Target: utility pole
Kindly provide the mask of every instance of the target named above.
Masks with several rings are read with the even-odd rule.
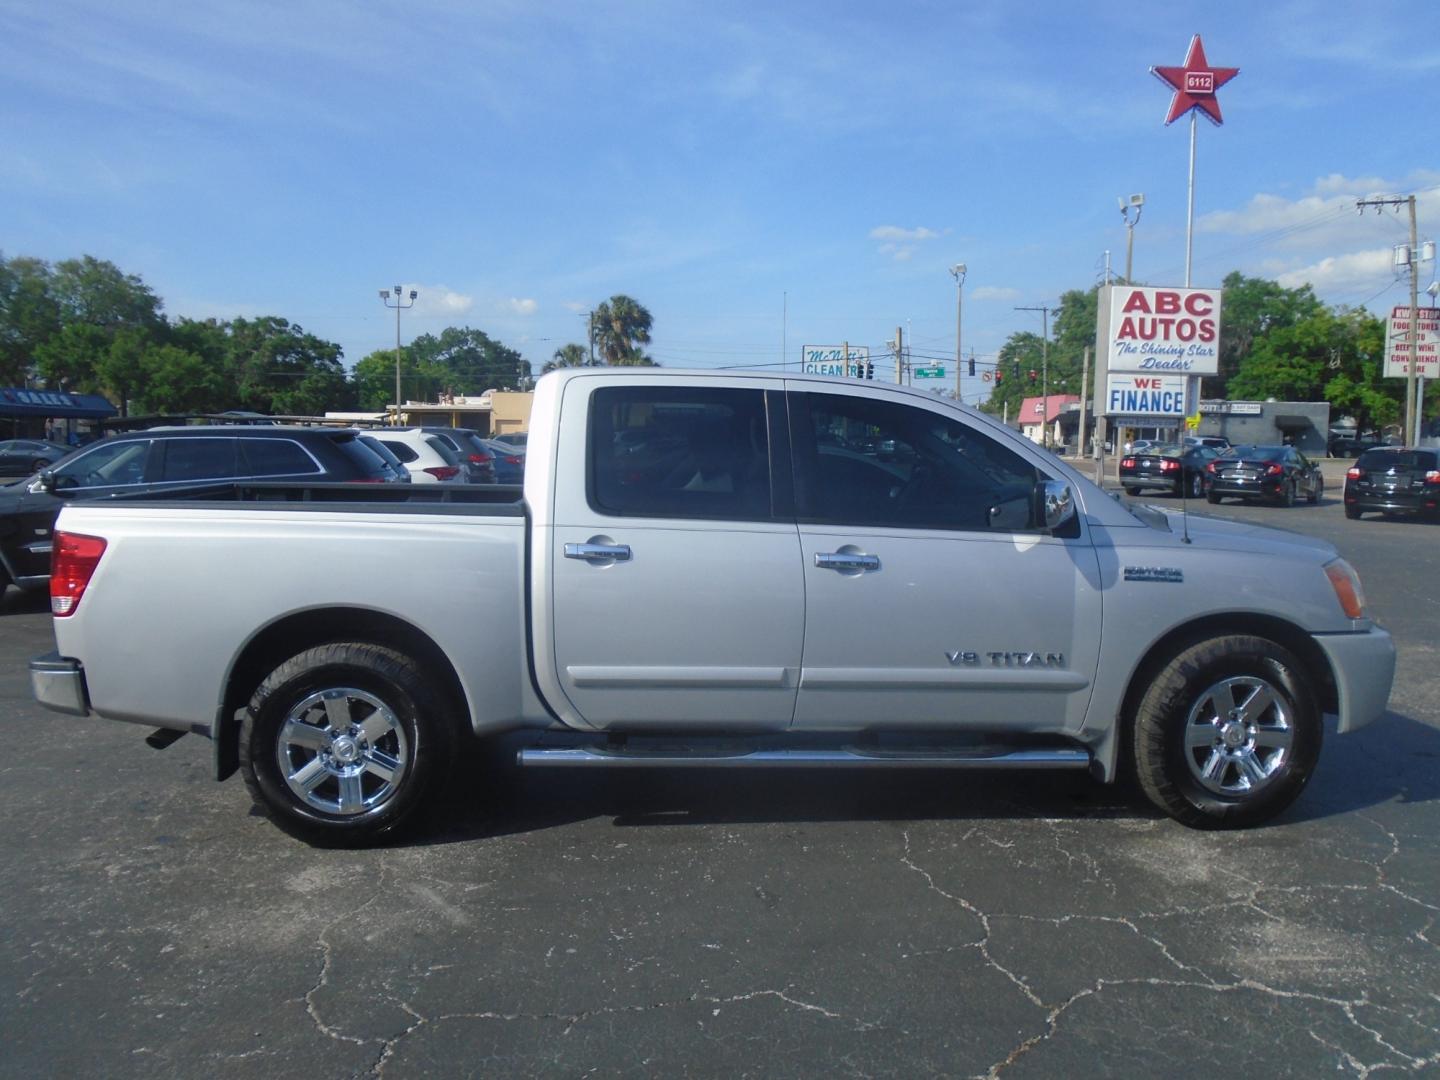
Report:
[[[1419,320],[1418,311],[1418,272],[1419,254],[1417,243],[1416,199],[1413,194],[1408,196],[1388,196],[1356,200],[1357,211],[1362,214],[1366,206],[1374,206],[1378,211],[1385,206],[1393,207],[1397,213],[1402,204],[1408,205],[1409,219],[1410,317],[1408,340],[1409,348],[1406,382],[1406,390],[1403,437],[1406,445],[1413,446],[1418,443],[1418,417],[1416,416]]]
[[[1091,347],[1086,345],[1083,352],[1081,390],[1079,439],[1077,449],[1077,457],[1085,456],[1087,429],[1086,417],[1087,407],[1087,397],[1089,366]]]
[[[963,305],[963,286],[967,270],[966,264],[958,263],[951,267],[950,271],[957,284],[957,310],[955,390],[955,399],[957,403],[961,401],[961,374],[962,352],[961,338]]]
[[[1046,305],[1039,306],[1017,306],[1014,310],[1038,311],[1042,312],[1042,415],[1043,419],[1042,430],[1042,446],[1048,449],[1049,445],[1048,382],[1048,315],[1053,309]]]
[[[896,385],[903,385],[904,370],[903,365],[903,329],[897,325],[894,343],[896,379]]]
[[[400,426],[400,413],[402,401],[401,376],[401,345],[400,312],[414,306],[418,293],[414,288],[409,291],[409,303],[405,303],[401,287],[398,283],[394,288],[395,304],[390,303],[391,290],[381,289],[379,295],[386,307],[395,309],[396,315],[395,383],[396,408],[394,422],[396,426]]]

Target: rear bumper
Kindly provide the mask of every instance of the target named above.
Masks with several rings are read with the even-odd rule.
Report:
[[[79,660],[60,656],[54,652],[32,659],[29,663],[32,693],[38,703],[51,710],[71,715],[85,716],[90,714],[88,695],[83,668]]]
[[[1279,478],[1269,478],[1265,480],[1246,482],[1216,478],[1212,480],[1209,490],[1218,495],[1237,497],[1252,497],[1277,498],[1283,490],[1285,482]]]
[[[1334,673],[1339,704],[1339,732],[1351,731],[1370,723],[1384,714],[1392,686],[1396,660],[1394,644],[1389,633],[1377,627],[1365,632],[1346,634],[1318,634],[1313,638],[1324,652]]]
[[[1363,511],[1383,512],[1401,514],[1436,514],[1440,507],[1440,491],[1432,491],[1422,494],[1363,492],[1348,488],[1343,497],[1345,505]]]

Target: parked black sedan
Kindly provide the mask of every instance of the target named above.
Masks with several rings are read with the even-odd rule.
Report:
[[[1233,447],[1230,453],[1211,462],[1207,467],[1210,478],[1207,500],[1217,504],[1227,496],[1247,501],[1257,499],[1289,506],[1303,496],[1310,504],[1318,503],[1323,496],[1324,482],[1320,468],[1294,447],[1286,445]]]
[[[1411,515],[1440,520],[1440,452],[1429,449],[1379,448],[1365,451],[1347,473],[1343,498],[1346,518],[1357,519],[1365,512],[1379,512],[1388,515]]]
[[[0,476],[28,476],[48,467],[72,452],[74,448],[39,439],[11,439],[0,441]]]
[[[1178,495],[1184,494],[1196,499],[1205,494],[1208,475],[1206,467],[1218,457],[1218,451],[1211,447],[1198,445],[1192,446],[1171,445],[1167,446],[1155,446],[1123,456],[1119,466],[1119,478],[1126,492],[1133,495],[1147,488],[1157,488]]]

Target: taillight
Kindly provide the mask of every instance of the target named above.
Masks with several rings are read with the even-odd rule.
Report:
[[[493,458],[489,453],[481,452],[470,453],[468,460],[472,463],[479,464],[484,464],[492,462]]]
[[[1366,475],[1366,471],[1357,466],[1352,466],[1347,470],[1346,479],[1355,480],[1363,479]]]
[[[1275,464],[1271,464],[1266,470],[1267,475],[1282,475],[1284,471],[1283,466],[1277,463]]]
[[[514,466],[519,466],[524,464],[524,458],[517,455],[510,455],[502,458],[501,460],[507,464]]]
[[[53,538],[50,590],[52,614],[56,617],[67,617],[75,612],[106,548],[107,542],[102,538],[56,531]]]
[[[1174,471],[1180,468],[1179,462],[1170,459],[1166,459],[1161,461],[1160,467],[1162,472]]]
[[[1206,467],[1206,471],[1214,475],[1217,471],[1217,463],[1212,461],[1208,463]]]
[[[1430,470],[1425,473],[1424,482],[1427,486],[1440,485],[1440,470]]]
[[[422,470],[442,481],[447,481],[452,479],[460,473],[458,466],[447,466],[427,467]]]
[[[1135,459],[1127,457],[1121,460],[1121,467],[1126,468],[1135,468]]]

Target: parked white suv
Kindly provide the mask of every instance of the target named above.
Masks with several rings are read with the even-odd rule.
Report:
[[[440,437],[429,434],[418,428],[378,429],[372,432],[375,438],[388,449],[406,466],[414,483],[463,482],[461,462],[451,447]]]

